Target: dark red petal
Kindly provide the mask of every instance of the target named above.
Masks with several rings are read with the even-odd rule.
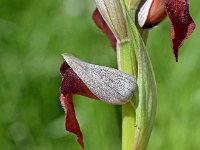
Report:
[[[101,15],[97,8],[96,9],[93,14],[93,19],[96,24],[106,35],[110,41],[111,44],[114,49],[116,49],[116,45],[117,41],[114,35],[104,20]]]
[[[177,62],[178,60],[178,50],[182,45],[184,42],[191,34],[195,28],[195,24],[189,13],[189,11],[188,0],[166,0],[165,4],[168,16],[169,16],[171,23],[171,40],[174,53],[176,60]]]
[[[70,94],[76,94],[84,96],[95,99],[98,99],[88,88],[84,83],[76,74],[72,69],[71,67],[70,69],[68,65],[65,61],[61,66],[60,70],[63,78],[62,81],[61,85],[60,90],[63,95]]]
[[[66,129],[67,131],[72,132],[77,135],[77,141],[82,147],[83,148],[84,148],[83,137],[82,133],[80,129],[79,124],[76,118],[75,110],[74,109],[73,98],[71,94],[68,94],[64,96],[61,93],[60,100],[62,105],[65,111],[66,115],[66,124],[65,122]]]
[[[63,63],[60,68],[60,72],[63,77],[65,73],[65,71],[66,71],[71,67],[66,63],[68,62],[63,62]]]
[[[70,67],[66,62],[65,62],[61,65],[60,70],[62,77],[62,81],[60,89],[61,93],[60,100],[63,107],[66,113],[66,123],[65,123],[67,131],[72,132],[77,135],[77,140],[79,144],[83,147],[84,147],[83,141],[83,137],[77,120],[76,117],[73,102],[73,94],[77,94],[81,95],[95,99],[98,99],[87,87],[83,82]]]

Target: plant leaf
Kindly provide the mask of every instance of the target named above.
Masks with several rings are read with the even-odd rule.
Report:
[[[134,142],[133,149],[136,149],[141,150],[145,149],[148,143],[155,118],[156,110],[157,95],[156,84],[152,66],[143,41],[138,30],[132,20],[127,10],[126,11],[127,19],[131,48],[135,52],[138,64],[138,68],[137,81],[139,93],[139,99],[138,103],[136,107],[136,125]]]

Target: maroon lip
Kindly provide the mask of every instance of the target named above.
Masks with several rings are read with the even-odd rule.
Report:
[[[61,66],[60,68],[60,72],[62,76],[62,81],[60,89],[61,93],[60,100],[63,107],[65,111],[66,115],[66,119],[65,126],[66,130],[73,133],[77,135],[77,141],[84,149],[83,137],[79,124],[77,120],[73,102],[73,95],[77,94],[80,95],[95,99],[98,99],[87,87],[82,81],[75,73],[65,61]]]

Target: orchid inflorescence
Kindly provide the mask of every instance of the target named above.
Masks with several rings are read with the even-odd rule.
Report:
[[[84,149],[83,136],[76,118],[73,102],[73,95],[77,94],[94,99],[103,101],[110,104],[124,104],[131,101],[131,103],[136,114],[136,129],[134,138],[133,149],[145,149],[151,132],[156,110],[156,87],[153,70],[143,41],[140,35],[139,30],[152,28],[158,24],[167,16],[168,16],[171,22],[171,36],[172,46],[176,60],[178,60],[178,49],[191,34],[195,27],[195,25],[189,14],[188,5],[188,0],[128,0],[128,2],[123,0],[95,0],[97,7],[93,14],[93,19],[98,27],[105,33],[110,41],[112,46],[117,52],[119,70],[107,67],[87,63],[69,54],[63,54],[64,62],[60,68],[62,79],[60,90],[61,92],[60,100],[66,114],[66,130],[77,135],[77,140]],[[123,55],[124,51],[130,52],[130,56]],[[131,71],[126,70],[127,65],[123,66],[126,61]],[[130,64],[128,61],[130,57]],[[121,59],[123,58],[128,60]]]

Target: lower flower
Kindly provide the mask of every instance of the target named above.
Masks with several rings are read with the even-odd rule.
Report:
[[[107,103],[112,104],[123,104],[128,102],[132,96],[135,90],[136,86],[135,79],[134,77],[120,71],[116,69],[110,68],[108,67],[95,65],[84,62],[73,56],[68,54],[63,54],[65,61],[61,66],[60,70],[62,77],[62,81],[60,89],[61,93],[60,100],[66,114],[66,121],[65,125],[67,131],[71,132],[77,135],[77,141],[84,149],[83,136],[76,118],[73,101],[73,95],[77,94],[98,100],[101,100]]]

